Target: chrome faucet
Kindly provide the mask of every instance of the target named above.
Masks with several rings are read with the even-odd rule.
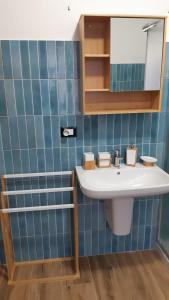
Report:
[[[121,161],[124,159],[120,157],[120,152],[117,148],[114,152],[114,165],[116,168],[120,168],[120,161]]]

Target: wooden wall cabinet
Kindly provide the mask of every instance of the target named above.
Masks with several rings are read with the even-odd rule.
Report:
[[[129,113],[159,112],[161,107],[162,85],[165,45],[166,21],[166,17],[148,16],[104,16],[82,15],[79,22],[81,51],[81,112],[85,115],[110,114]],[[161,80],[160,90],[152,91],[142,91],[120,92],[111,92],[110,89],[110,23],[111,17],[143,18],[160,18],[164,20],[163,46],[162,55]]]

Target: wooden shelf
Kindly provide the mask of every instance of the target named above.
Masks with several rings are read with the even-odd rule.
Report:
[[[105,89],[103,88],[101,89],[85,89],[85,92],[106,92],[110,91],[110,89],[106,89],[105,87]]]
[[[85,58],[110,58],[110,54],[85,54]]]

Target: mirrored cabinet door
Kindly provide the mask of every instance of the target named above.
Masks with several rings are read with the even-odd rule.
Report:
[[[110,21],[110,91],[113,92],[138,91],[151,91],[160,90],[162,59],[163,46],[164,30],[164,19],[146,18],[122,18],[112,17]]]

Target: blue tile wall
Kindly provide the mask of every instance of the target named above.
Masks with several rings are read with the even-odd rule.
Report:
[[[111,64],[110,67],[110,90],[114,92],[131,91],[139,91],[144,90],[144,82],[145,64]]]
[[[79,42],[66,41],[0,41],[0,48],[0,174],[65,170],[71,170],[77,165],[81,164],[82,155],[84,151],[92,151],[96,154],[100,151],[108,151],[112,153],[114,148],[118,146],[124,156],[126,145],[133,143],[138,147],[138,156],[142,154],[156,156],[160,166],[164,166],[164,158],[166,117],[168,109],[169,67],[168,68],[169,47],[167,43],[165,71],[164,77],[162,111],[158,113],[93,116],[81,116],[79,108],[79,87],[80,83],[79,66]],[[93,255],[105,253],[149,249],[154,247],[156,236],[159,197],[141,198],[135,200],[132,228],[131,233],[125,237],[114,236],[107,225],[104,214],[104,205],[102,201],[91,200],[86,198],[81,192],[78,185],[79,255]],[[39,258],[71,255],[73,251],[71,224],[71,211],[66,211],[36,212],[11,215],[12,234],[16,260],[35,259]],[[10,207],[31,205],[63,203],[70,203],[70,195],[63,193],[58,194],[21,196],[9,198]],[[8,189],[61,186],[70,184],[67,178],[56,179],[52,178],[44,179],[8,182]],[[67,139],[60,139],[60,126],[77,126],[77,138]],[[3,252],[0,259],[3,260]],[[0,235],[0,245],[2,240]]]

